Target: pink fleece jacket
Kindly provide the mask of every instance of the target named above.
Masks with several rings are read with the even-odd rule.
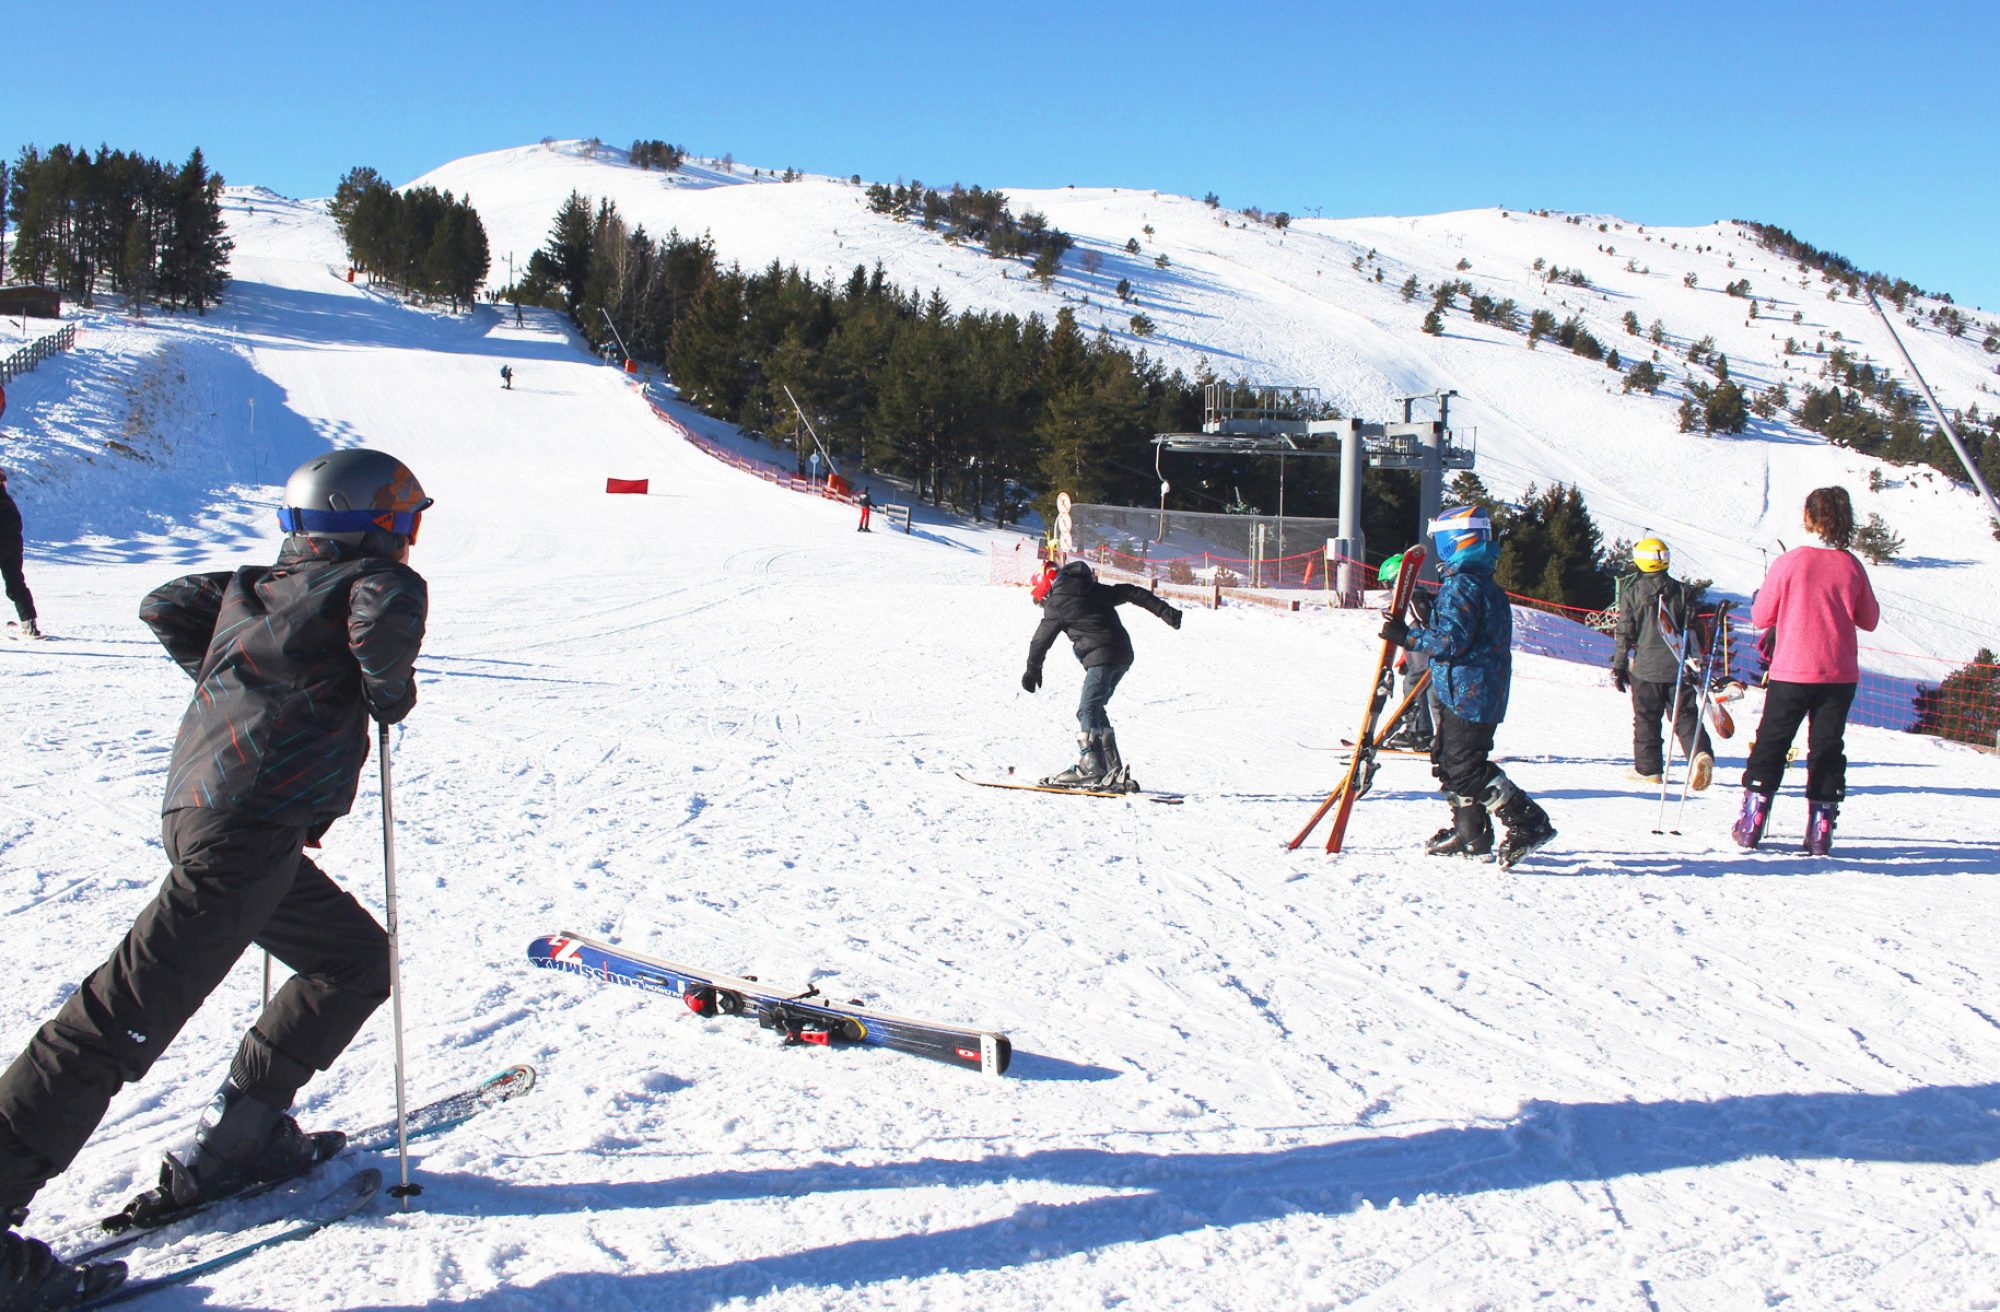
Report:
[[[1752,606],[1752,624],[1775,629],[1775,654],[1768,674],[1771,680],[1804,683],[1851,683],[1859,681],[1856,630],[1874,631],[1879,621],[1879,606],[1863,567],[1847,550],[1807,545],[1787,551],[1773,565]]]

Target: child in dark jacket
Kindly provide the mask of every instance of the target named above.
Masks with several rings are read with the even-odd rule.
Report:
[[[1113,692],[1134,661],[1134,647],[1115,610],[1121,604],[1136,604],[1178,630],[1182,612],[1155,594],[1131,584],[1106,585],[1097,581],[1086,562],[1076,560],[1064,565],[1037,599],[1044,614],[1033,637],[1021,686],[1031,694],[1041,685],[1043,662],[1057,636],[1067,634],[1086,673],[1078,710],[1080,755],[1078,763],[1042,782],[1054,786],[1138,791],[1119,752],[1105,708]]]
[[[1442,581],[1428,617],[1411,629],[1397,616],[1384,623],[1382,638],[1431,657],[1432,684],[1440,704],[1431,757],[1433,771],[1452,806],[1453,824],[1437,832],[1425,846],[1430,855],[1480,856],[1494,850],[1493,816],[1507,826],[1497,854],[1502,867],[1509,867],[1556,836],[1545,812],[1490,760],[1496,728],[1506,715],[1511,671],[1511,606],[1492,574],[1499,553],[1487,514],[1474,505],[1445,509],[1428,527]]]
[[[1661,608],[1682,634],[1696,631],[1694,590],[1668,573],[1672,558],[1666,542],[1648,537],[1635,544],[1632,557],[1638,573],[1622,586],[1618,601],[1612,674],[1615,689],[1630,692],[1634,720],[1632,777],[1642,782],[1661,783],[1664,766],[1661,720],[1668,719],[1683,750],[1688,753],[1691,788],[1700,792],[1711,783],[1714,763],[1712,742],[1698,721],[1701,690],[1683,667],[1679,648],[1660,631]]]
[[[342,1135],[305,1135],[286,1111],[314,1072],[327,1069],[389,993],[389,942],[375,919],[304,854],[352,804],[369,745],[371,719],[394,724],[416,704],[414,669],[427,615],[427,585],[405,562],[428,498],[406,466],[380,451],[345,450],[307,462],[288,481],[279,524],[288,531],[276,564],[176,579],[147,596],[140,615],[197,686],[177,736],[166,787],[162,838],[172,872],[111,956],[37,1033],[0,1080],[0,1257],[0,1307],[63,1307],[122,1278],[118,1263],[78,1269],[53,1257],[44,1244],[11,1233],[39,1186],[70,1165],[123,1085],[141,1078],[250,945],[260,944],[295,971],[243,1037],[221,1087],[188,1143],[165,1154],[158,1183],[126,1208],[137,1225],[255,1183],[297,1174],[342,1145]]]

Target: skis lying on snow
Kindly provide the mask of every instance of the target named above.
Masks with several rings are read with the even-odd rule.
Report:
[[[140,1227],[123,1211],[81,1228],[52,1245],[72,1263],[86,1263],[101,1260],[229,1204],[242,1202],[295,1186],[322,1163],[317,1162],[306,1173],[252,1185],[235,1193],[192,1205],[149,1226]],[[530,1091],[537,1080],[533,1066],[519,1065],[506,1068],[490,1078],[407,1112],[408,1137],[411,1141],[444,1133],[487,1109]],[[397,1125],[390,1119],[355,1132],[341,1151],[383,1151],[395,1145]]]
[[[80,1309],[96,1309],[112,1306],[190,1281],[236,1263],[273,1246],[313,1235],[367,1207],[380,1192],[383,1180],[380,1170],[368,1168],[348,1176],[321,1192],[313,1195],[272,1222],[246,1230],[220,1232],[229,1242],[218,1251],[212,1246],[198,1249],[157,1274],[123,1282],[91,1300],[75,1306]]]
[[[786,1042],[828,1046],[860,1044],[882,1047],[998,1076],[1007,1069],[1011,1055],[1011,1041],[1002,1033],[914,1019],[875,1010],[857,1001],[835,1003],[810,986],[802,993],[788,993],[750,977],[733,977],[681,966],[568,932],[535,939],[527,949],[533,964],[609,982],[655,990],[681,999],[697,1016],[746,1016],[781,1034]]]
[[[984,787],[1108,798],[1131,798],[1166,804],[1182,804],[1185,800],[1185,794],[1141,791],[1118,791],[1081,786],[1067,786],[1009,779],[986,779],[955,772],[965,782]]]
[[[1378,731],[1378,723],[1393,691],[1395,644],[1384,639],[1361,725],[1354,737],[1357,744],[1346,775],[1286,847],[1296,851],[1330,809],[1336,811],[1325,849],[1330,853],[1339,853],[1354,800],[1372,784],[1376,754],[1384,734]],[[1405,616],[1425,558],[1426,550],[1419,545],[1404,552],[1386,617],[1400,619]],[[1392,724],[1400,717],[1428,678],[1428,670],[1390,719]]]

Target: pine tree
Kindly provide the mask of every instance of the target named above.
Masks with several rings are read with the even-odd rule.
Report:
[[[1920,689],[1913,700],[1917,719],[1912,731],[1991,748],[2000,738],[2000,656],[1983,646],[1969,663],[1944,678],[1935,689]]]
[[[199,315],[219,299],[228,280],[227,263],[234,242],[226,235],[221,210],[222,177],[207,170],[199,148],[194,149],[174,181],[171,205],[172,224],[161,251],[160,287],[174,304],[195,309]]]

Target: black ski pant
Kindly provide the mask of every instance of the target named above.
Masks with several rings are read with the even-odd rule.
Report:
[[[1770,681],[1767,685],[1765,703],[1743,776],[1743,787],[1769,796],[1775,794],[1782,782],[1787,764],[1787,756],[1802,722],[1808,722],[1806,797],[1811,801],[1838,803],[1844,796],[1846,759],[1844,752],[1844,728],[1857,687],[1854,683],[1801,683]]]
[[[1633,708],[1633,764],[1638,773],[1657,776],[1663,772],[1663,745],[1662,722],[1671,713],[1675,736],[1688,759],[1701,752],[1713,753],[1713,745],[1698,716],[1700,688],[1684,681],[1680,686],[1680,705],[1674,708],[1675,684],[1633,678],[1630,695]]]
[[[1466,720],[1458,716],[1441,701],[1437,707],[1437,724],[1431,752],[1432,770],[1442,790],[1455,797],[1483,801],[1493,780],[1506,777],[1490,760],[1497,725]]]
[[[23,570],[24,556],[24,544],[21,539],[14,538],[0,541],[0,579],[4,579],[5,596],[15,607],[18,619],[23,622],[35,620],[37,615],[32,595],[25,581]]]
[[[123,1085],[140,1079],[254,942],[295,972],[241,1041],[229,1073],[238,1086],[265,1103],[284,1108],[315,1070],[327,1069],[390,992],[387,936],[374,918],[305,856],[306,829],[260,823],[224,812],[186,808],[164,816],[163,842],[173,870],[114,952],[39,1030],[0,1080],[0,1210],[25,1204],[42,1183],[70,1165]]]

